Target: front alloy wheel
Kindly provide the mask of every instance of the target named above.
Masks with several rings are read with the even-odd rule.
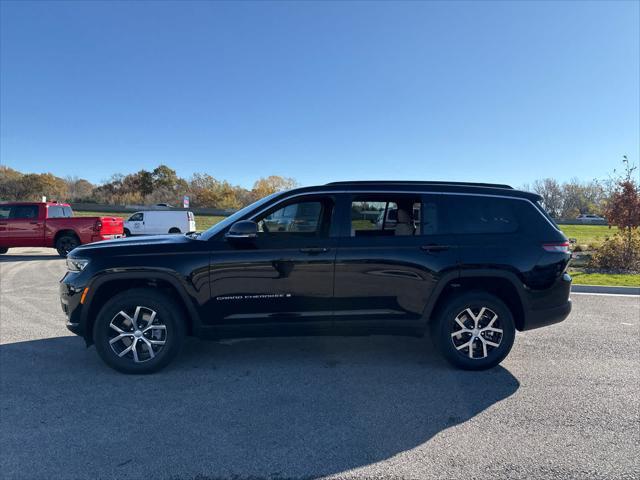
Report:
[[[143,374],[155,372],[168,364],[180,351],[185,334],[185,318],[182,310],[168,291],[148,288],[138,288],[122,292],[109,299],[101,308],[93,327],[93,336],[96,349],[103,361],[113,368],[124,373],[134,373]]]
[[[143,306],[136,306],[134,311],[127,313],[123,309],[114,316],[109,325],[111,329],[109,343],[113,352],[120,357],[126,357],[137,363],[149,361],[161,352],[167,341],[167,330],[165,325],[153,309]]]

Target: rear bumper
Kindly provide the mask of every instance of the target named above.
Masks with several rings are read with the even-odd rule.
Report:
[[[558,306],[540,310],[530,311],[526,319],[523,330],[529,330],[546,326],[561,322],[562,321],[567,318],[571,311],[572,307],[571,301],[567,300],[565,304]]]
[[[525,296],[525,309],[524,321],[521,330],[530,330],[558,323],[567,318],[571,311],[572,306],[570,298],[571,283],[572,279],[569,275],[565,273],[548,289],[541,291],[529,291]]]
[[[91,243],[99,241],[107,240],[111,240],[121,238],[123,238],[124,234],[100,234],[98,235],[94,235],[92,236],[90,241]]]

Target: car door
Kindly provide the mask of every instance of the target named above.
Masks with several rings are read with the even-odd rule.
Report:
[[[44,206],[40,207],[37,205],[16,205],[12,207],[8,226],[9,228],[9,244],[16,246],[42,246],[44,239],[44,214],[40,216],[40,208],[44,209]]]
[[[145,233],[145,229],[144,220],[145,220],[143,212],[137,212],[130,217],[127,221],[127,227],[132,235],[140,235]]]
[[[330,327],[333,290],[334,265],[336,250],[336,240],[332,225],[335,203],[335,197],[322,195],[309,195],[288,200],[284,200],[251,218],[258,226],[257,239],[239,244],[229,239],[222,238],[217,241],[211,256],[210,278],[211,298],[208,319],[209,325],[222,325],[269,324],[308,325],[312,322],[325,322]],[[286,223],[273,220],[283,218],[283,212],[294,212]]]
[[[346,205],[342,206],[341,231],[335,269],[335,323],[337,327],[373,325],[384,327],[397,327],[416,326],[421,319],[428,302],[440,279],[445,275],[457,275],[457,249],[453,238],[438,232],[439,202],[435,197],[404,193],[358,193],[345,198]],[[379,220],[389,218],[388,211],[398,211],[390,225]]]

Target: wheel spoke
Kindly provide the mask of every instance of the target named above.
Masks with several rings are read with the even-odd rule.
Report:
[[[111,344],[112,344],[124,338],[128,338],[133,337],[133,335],[128,333],[127,333],[124,332],[119,335],[113,338],[108,342]]]
[[[486,331],[489,332],[493,332],[501,334],[503,333],[503,330],[499,328],[487,327],[486,328],[481,330],[484,332]]]
[[[145,330],[150,327],[155,319],[156,315],[156,312],[154,311],[153,310],[148,320],[147,321],[145,328]]]
[[[495,347],[499,347],[500,344],[489,340],[483,339],[485,344]]]
[[[455,318],[456,323],[464,330],[467,330],[467,328],[464,323],[460,320],[459,316]]]
[[[166,341],[165,340],[161,340],[145,339],[149,344],[156,345],[165,345]]]
[[[473,339],[469,341],[469,353],[468,351],[469,358],[473,359],[473,349],[474,339],[472,338]]]
[[[458,346],[456,346],[454,347],[458,350],[460,350],[468,346],[470,346],[471,342],[471,340],[467,342]]]
[[[135,364],[136,363],[139,363],[139,359],[137,349],[138,339],[134,338],[132,345],[133,346],[132,350]]]
[[[476,317],[475,316],[476,328],[478,324],[478,323],[482,318],[486,309],[486,307],[482,307],[480,311]]]
[[[115,316],[119,315],[122,316],[126,319],[131,323],[133,329],[137,329],[134,319],[129,316],[126,312],[122,311],[121,311]]]
[[[133,347],[135,344],[136,340],[134,339],[130,345],[125,349],[118,354],[119,357],[122,357],[130,351],[131,351]]]
[[[150,325],[148,326],[142,330],[143,333],[148,331],[149,330],[166,330],[166,326],[164,325]]]
[[[110,328],[113,329],[120,334],[126,333],[123,330],[116,326],[112,323],[109,324]]]
[[[477,323],[476,317],[475,316],[469,307],[465,311],[470,319],[475,322],[474,323],[474,324]]]
[[[154,358],[155,354],[153,350],[153,348],[151,342],[146,339],[143,338],[143,340],[147,348],[150,358]]]
[[[471,330],[466,328],[462,329],[455,332],[451,333],[452,338],[453,337],[462,335],[464,333],[471,333]]]
[[[134,328],[137,330],[139,329],[138,324],[138,320],[140,312],[142,307],[138,306],[137,306],[135,310],[134,316],[133,316],[132,320]]]
[[[498,315],[494,313],[494,315],[492,319],[490,321],[485,328],[486,329],[491,328],[496,320],[497,320],[498,316]]]
[[[485,340],[481,337],[479,337],[481,341],[483,352],[483,358],[487,357],[487,347],[486,340]]]

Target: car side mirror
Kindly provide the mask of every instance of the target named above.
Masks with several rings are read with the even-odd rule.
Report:
[[[228,231],[225,236],[228,239],[232,240],[255,239],[258,233],[258,227],[256,223],[252,221],[239,221],[233,224]]]

